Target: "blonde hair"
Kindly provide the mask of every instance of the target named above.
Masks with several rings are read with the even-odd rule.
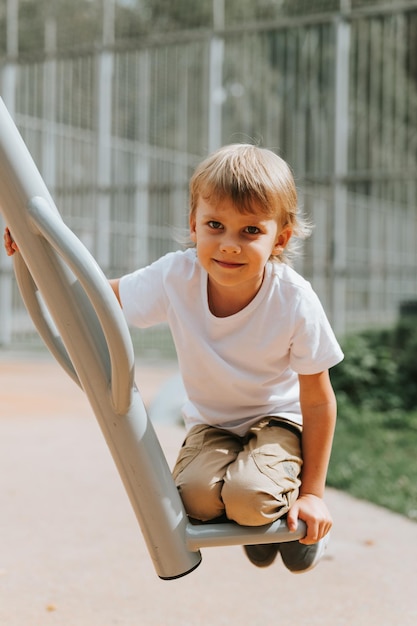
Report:
[[[280,228],[290,226],[293,234],[288,245],[279,255],[270,258],[288,263],[295,251],[296,241],[307,237],[311,231],[310,224],[299,214],[296,186],[290,167],[282,158],[270,150],[250,144],[231,144],[221,148],[210,155],[198,165],[190,181],[190,219],[195,214],[199,198],[212,202],[218,202],[225,198],[231,200],[238,211],[242,213],[252,213],[261,210],[266,216],[276,218]]]

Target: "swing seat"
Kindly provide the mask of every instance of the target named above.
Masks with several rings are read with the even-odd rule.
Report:
[[[206,547],[293,541],[305,537],[305,524],[300,521],[296,531],[290,533],[283,519],[261,527],[245,527],[232,523],[196,525],[190,523],[175,485],[165,457],[134,380],[135,365],[132,342],[123,314],[107,280],[97,263],[81,242],[64,223],[26,146],[4,104],[0,98],[0,210],[21,252],[13,257],[15,274],[23,301],[44,343],[69,376],[83,389],[97,419],[129,497],[158,576],[167,580],[183,576],[194,570],[201,562],[200,549]]]

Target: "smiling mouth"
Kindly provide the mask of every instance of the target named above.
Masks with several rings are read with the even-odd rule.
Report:
[[[217,259],[213,259],[217,265],[218,265],[223,268],[227,268],[234,269],[244,266],[244,263],[231,262],[219,260]]]

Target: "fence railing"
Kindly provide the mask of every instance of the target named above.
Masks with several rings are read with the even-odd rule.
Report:
[[[296,266],[314,285],[338,335],[360,328],[393,323],[402,301],[417,299],[417,209],[417,3],[411,2],[364,8],[339,13],[319,14],[221,30],[188,32],[186,40],[174,34],[124,50],[119,46],[68,54],[51,54],[31,62],[4,57],[1,69],[1,93],[25,140],[66,223],[83,240],[109,278],[143,265],[179,246],[177,234],[187,226],[188,179],[197,161],[223,142],[254,141],[278,151],[294,169],[302,205],[317,226]],[[0,344],[15,345],[30,341],[34,334],[14,288],[10,260],[0,251]],[[150,343],[160,349],[159,338],[166,335],[158,330]]]

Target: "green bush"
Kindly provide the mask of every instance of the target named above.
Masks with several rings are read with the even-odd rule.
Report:
[[[408,411],[417,408],[417,324],[405,319],[392,329],[370,330],[347,337],[342,345],[346,359],[331,372],[332,382],[340,402],[350,403],[357,408],[371,409],[378,411],[389,411],[397,409]]]
[[[403,320],[391,330],[371,330],[347,337],[342,346],[345,354],[345,360],[331,371],[331,377],[338,401],[338,420],[328,478],[329,485],[346,491],[357,497],[365,499],[405,515],[412,519],[417,519],[417,465],[415,461],[417,439],[417,325],[409,320]]]

